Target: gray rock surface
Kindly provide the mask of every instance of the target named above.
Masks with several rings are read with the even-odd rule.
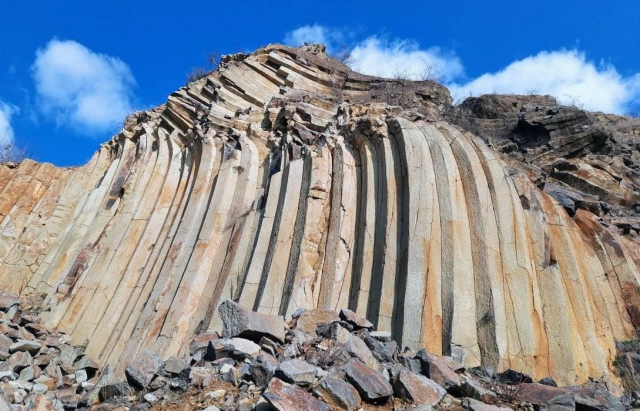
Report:
[[[345,372],[348,380],[357,390],[364,401],[375,404],[384,403],[393,393],[393,388],[383,374],[369,367],[359,360],[353,358],[347,365]]]
[[[143,389],[147,388],[151,382],[163,365],[163,363],[159,356],[152,351],[148,350],[143,352],[139,355],[126,367],[125,372],[127,379],[131,384]]]
[[[284,334],[285,330],[283,317],[281,316],[262,314],[251,311],[228,299],[220,305],[218,310],[224,326],[223,333],[223,337],[240,337],[248,339],[258,343],[262,337],[266,336],[280,342],[284,342]]]

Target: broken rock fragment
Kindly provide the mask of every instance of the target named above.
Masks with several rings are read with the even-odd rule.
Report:
[[[398,397],[412,401],[416,405],[424,405],[433,406],[439,403],[446,393],[446,390],[429,378],[403,370],[396,376],[393,387],[395,393]]]
[[[365,318],[360,315],[349,309],[342,309],[340,312],[340,318],[354,326],[357,329],[364,328],[369,329],[373,328],[373,324]]]
[[[310,386],[314,381],[317,374],[317,368],[303,360],[297,359],[293,359],[282,362],[276,371],[276,375],[280,378],[300,386]]]
[[[162,360],[153,351],[147,350],[141,353],[137,358],[126,367],[125,372],[128,382],[133,385],[143,389],[147,388],[155,376],[159,371],[163,364]]]
[[[287,383],[277,378],[273,378],[263,396],[273,408],[279,411],[297,411],[301,410],[310,411],[329,411],[330,409],[327,403],[318,400],[304,390],[293,385]]]
[[[224,325],[223,337],[240,337],[248,339],[258,343],[262,337],[266,336],[280,342],[284,341],[285,328],[284,324],[284,320],[282,316],[270,315],[254,312],[245,308],[228,299],[219,306],[219,313]]]
[[[326,377],[322,382],[315,390],[316,395],[335,408],[340,409],[345,409],[351,411],[355,411],[360,407],[361,399],[356,389],[350,384],[338,378]]]
[[[364,401],[371,403],[377,404],[386,402],[389,397],[393,394],[393,388],[383,374],[367,366],[361,361],[353,358],[347,365],[345,371],[348,379],[358,391]]]

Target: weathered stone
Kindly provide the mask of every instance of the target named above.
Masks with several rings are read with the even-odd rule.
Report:
[[[224,325],[223,337],[242,337],[258,343],[262,337],[266,336],[281,342],[284,342],[284,320],[282,316],[267,315],[253,312],[228,299],[219,306],[219,313]]]
[[[258,387],[266,387],[276,371],[279,365],[280,365],[276,359],[270,356],[264,354],[257,357],[257,358],[252,365],[250,372],[253,380]]]
[[[13,344],[9,348],[9,352],[11,353],[27,351],[31,354],[34,355],[38,353],[42,347],[38,342],[34,341],[23,340],[19,340]]]
[[[83,356],[83,357],[74,363],[73,366],[76,370],[85,370],[93,375],[96,371],[100,369],[100,362],[95,359],[91,358],[87,356]]]
[[[192,386],[199,387],[209,387],[216,381],[218,372],[216,369],[209,367],[191,367],[189,377]]]
[[[301,386],[310,386],[315,380],[317,373],[317,368],[303,360],[295,359],[288,360],[281,363],[275,373],[276,377],[288,382]]]
[[[463,399],[463,406],[465,410],[474,411],[505,411],[510,410],[510,408],[493,405],[484,403],[474,399],[468,398]]]
[[[301,314],[297,319],[296,326],[296,330],[299,330],[307,334],[316,335],[317,327],[322,324],[328,324],[340,320],[339,315],[335,311],[323,309],[312,309],[314,310],[309,310]]]
[[[162,360],[153,351],[147,350],[138,355],[135,360],[126,367],[125,372],[127,379],[129,383],[142,389],[147,388],[155,376],[157,375],[163,364]]]
[[[148,393],[143,396],[144,400],[153,405],[154,404],[157,402],[158,402],[158,398],[154,395],[152,393]]]
[[[315,388],[314,393],[331,406],[337,409],[345,409],[351,411],[359,409],[361,402],[360,396],[355,388],[350,384],[341,379],[330,377],[324,378],[321,384]]]
[[[539,384],[546,385],[554,387],[557,387],[557,385],[555,381],[550,377],[546,377],[541,379],[538,381]]]
[[[348,379],[358,391],[364,401],[376,404],[386,402],[389,397],[393,394],[393,388],[386,379],[383,374],[367,366],[359,360],[352,359],[348,364],[345,370],[346,375]]]
[[[516,371],[511,369],[509,369],[501,373],[497,374],[498,379],[502,382],[508,384],[512,384],[531,383],[533,382],[531,378],[525,374]]]
[[[41,372],[39,367],[35,366],[28,366],[21,370],[19,378],[22,381],[31,381],[35,379],[40,377]]]
[[[273,378],[270,382],[263,396],[273,408],[279,411],[296,411],[300,410],[319,411],[329,411],[329,406],[325,403],[316,399],[311,395],[305,391],[299,388],[289,384],[277,378]]]
[[[557,397],[563,396],[571,392],[571,390],[567,388],[556,387],[535,383],[524,383],[517,386],[516,393],[516,398],[520,401],[525,401],[537,406],[545,406],[549,404]]]
[[[164,362],[164,370],[169,373],[175,375],[179,374],[188,369],[190,365],[188,360],[184,358],[175,357],[171,357]]]
[[[74,347],[67,345],[65,345],[62,349],[59,358],[62,364],[68,365],[69,366],[73,365],[77,358],[78,358],[79,354],[78,350]]]
[[[190,355],[194,355],[200,351],[206,351],[209,346],[210,341],[218,340],[220,337],[215,331],[210,333],[205,333],[196,335],[192,340],[189,345],[189,349]]]
[[[468,377],[464,376],[462,377],[463,383],[461,387],[461,391],[462,395],[481,401],[486,402],[490,401],[497,396],[493,391],[485,388],[477,382]]]
[[[430,379],[421,375],[415,374],[408,371],[400,371],[396,377],[393,386],[396,396],[400,398],[409,400],[418,405],[426,405],[433,406],[439,403],[446,393],[446,390]]]
[[[14,371],[18,371],[18,372],[24,368],[33,364],[33,360],[32,357],[28,351],[23,352],[19,351],[14,353],[9,357],[8,362]]]
[[[233,354],[237,356],[253,358],[260,354],[261,350],[260,346],[252,341],[242,338],[232,338],[225,340],[221,340],[233,347]]]
[[[606,390],[602,389],[581,388],[573,392],[574,400],[576,405],[576,409],[594,411],[598,410],[602,411],[606,410],[617,411],[623,411],[626,409],[619,399]]]
[[[130,395],[133,391],[127,384],[123,383],[118,383],[112,384],[105,385],[99,388],[99,399],[103,402],[111,398],[124,397]]]
[[[358,336],[352,335],[345,345],[346,349],[352,356],[361,360],[365,364],[371,368],[379,370],[381,367],[378,361],[376,360],[371,351],[364,342]]]
[[[434,381],[450,393],[456,393],[460,391],[462,383],[461,377],[446,363],[439,358],[439,357],[429,353],[425,350],[421,350],[416,354],[416,358],[420,360],[422,367],[422,373]]]
[[[0,293],[0,310],[7,310],[12,307],[18,305],[20,301],[18,295],[13,293],[3,291],[1,292]]]
[[[348,309],[342,309],[339,315],[342,320],[346,321],[351,324],[357,329],[365,328],[369,329],[373,328],[373,324],[365,318],[361,316],[353,311]]]

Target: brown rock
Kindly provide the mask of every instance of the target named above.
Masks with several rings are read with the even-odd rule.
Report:
[[[307,334],[316,335],[316,331],[319,324],[325,324],[340,320],[339,315],[335,311],[323,309],[312,309],[314,310],[309,310],[301,314],[297,319],[296,326],[295,328]]]
[[[364,401],[371,403],[377,404],[386,402],[393,393],[393,388],[386,379],[383,374],[367,366],[359,360],[353,358],[347,365],[345,372],[348,380],[357,390]]]
[[[373,328],[373,324],[365,318],[351,310],[347,309],[342,309],[339,315],[341,319],[353,325],[356,329],[363,328],[369,329]]]
[[[240,337],[248,339],[258,343],[262,337],[266,336],[280,342],[284,342],[284,332],[285,334],[284,320],[282,316],[270,315],[260,313],[256,313],[241,306],[231,300],[227,300],[220,305],[219,309],[219,313],[224,325],[223,337]]]
[[[416,358],[420,360],[422,368],[422,373],[434,381],[450,393],[456,393],[460,391],[462,383],[462,379],[447,363],[437,356],[429,353],[425,350],[421,350],[416,354]]]
[[[301,410],[316,411],[330,411],[328,404],[318,400],[304,390],[292,385],[286,383],[277,378],[273,378],[270,382],[263,396],[273,408],[279,411],[297,411]]]
[[[4,292],[0,292],[0,309],[3,310],[7,310],[13,306],[18,305],[20,301],[18,295],[13,293],[2,291]]]
[[[147,350],[137,356],[135,360],[126,367],[125,372],[127,379],[129,383],[143,389],[147,388],[153,379],[160,370],[163,365],[162,360],[153,351]]]
[[[326,377],[322,382],[315,390],[315,394],[321,398],[335,409],[345,409],[351,411],[359,409],[361,402],[360,396],[355,388],[350,384],[338,378]]]
[[[396,396],[400,398],[409,400],[418,405],[424,405],[433,406],[439,403],[446,393],[446,390],[429,378],[403,370],[396,377],[393,386]]]

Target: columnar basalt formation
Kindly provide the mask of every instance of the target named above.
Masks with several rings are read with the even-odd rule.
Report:
[[[0,168],[0,288],[14,292],[46,294],[49,311],[42,314],[48,325],[69,333],[76,344],[86,344],[86,353],[121,369],[140,352],[150,348],[164,358],[184,354],[193,335],[222,327],[216,307],[228,298],[259,312],[289,316],[298,308],[352,308],[405,345],[454,356],[468,367],[483,365],[499,370],[511,368],[539,378],[549,375],[564,385],[609,376],[616,342],[632,338],[640,324],[640,250],[636,242],[605,227],[586,206],[568,215],[565,205],[539,188],[543,170],[492,149],[479,137],[447,122],[451,99],[447,90],[434,82],[393,81],[360,75],[326,56],[320,47],[292,48],[271,45],[250,55],[227,56],[219,69],[173,93],[163,107],[129,116],[124,128],[83,167],[63,169],[30,161]],[[576,158],[566,172],[588,180]]]

